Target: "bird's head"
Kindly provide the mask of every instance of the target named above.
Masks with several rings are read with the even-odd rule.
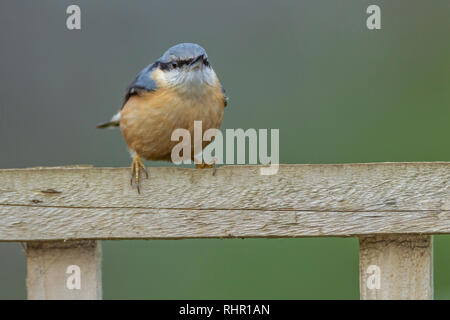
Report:
[[[170,87],[176,87],[182,90],[187,90],[191,91],[201,90],[206,85],[213,86],[217,84],[217,78],[208,60],[207,52],[199,45],[191,43],[182,43],[169,48],[156,62],[159,76],[164,83]]]

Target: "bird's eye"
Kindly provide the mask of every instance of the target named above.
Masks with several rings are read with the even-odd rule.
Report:
[[[172,62],[172,67],[175,68],[176,68],[178,64],[176,63],[178,62]]]

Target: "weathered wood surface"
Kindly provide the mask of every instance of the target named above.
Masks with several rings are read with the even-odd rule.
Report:
[[[375,235],[373,236],[365,236],[360,238],[360,298],[366,300],[404,300],[433,299],[433,259],[432,236],[426,235]]]
[[[28,299],[37,300],[59,300],[102,299],[101,252],[100,242],[93,240],[87,240],[85,241],[75,241],[35,242],[28,242],[26,246],[27,264],[27,285]]]
[[[450,233],[450,162],[431,163],[392,163],[317,165],[281,165],[278,174],[270,176],[259,175],[259,166],[228,166],[219,168],[213,177],[210,170],[185,169],[172,167],[150,168],[150,179],[143,181],[141,195],[130,186],[130,172],[128,168],[45,168],[0,170],[0,241],[60,240],[65,239],[146,239],[232,237],[294,237],[317,236],[349,236],[373,234],[416,233],[434,234]]]

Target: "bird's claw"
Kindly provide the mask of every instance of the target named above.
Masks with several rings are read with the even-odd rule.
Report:
[[[130,185],[133,185],[133,181],[136,188],[139,194],[140,194],[140,189],[141,171],[143,171],[144,172],[147,179],[149,178],[149,175],[147,170],[143,163],[141,157],[137,156],[136,154],[133,158],[131,169],[131,174]]]
[[[196,163],[196,168],[199,169],[212,168],[213,170],[212,175],[215,176],[216,174],[216,159],[215,159],[212,161],[213,162],[208,164],[204,162],[200,163]]]

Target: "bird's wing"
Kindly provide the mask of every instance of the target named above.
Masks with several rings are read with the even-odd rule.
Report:
[[[153,71],[157,66],[157,62],[151,64],[145,68],[140,72],[132,83],[128,86],[121,109],[122,110],[124,106],[130,97],[142,91],[154,91],[157,89],[157,85],[155,81],[150,77]],[[116,127],[120,125],[120,111],[112,117],[110,121],[103,123],[97,125],[97,128],[101,128]]]
[[[140,72],[132,83],[127,88],[122,107],[124,106],[130,97],[142,91],[154,91],[157,89],[157,85],[155,81],[150,77],[153,71],[157,66],[157,62],[151,64],[145,68]]]

